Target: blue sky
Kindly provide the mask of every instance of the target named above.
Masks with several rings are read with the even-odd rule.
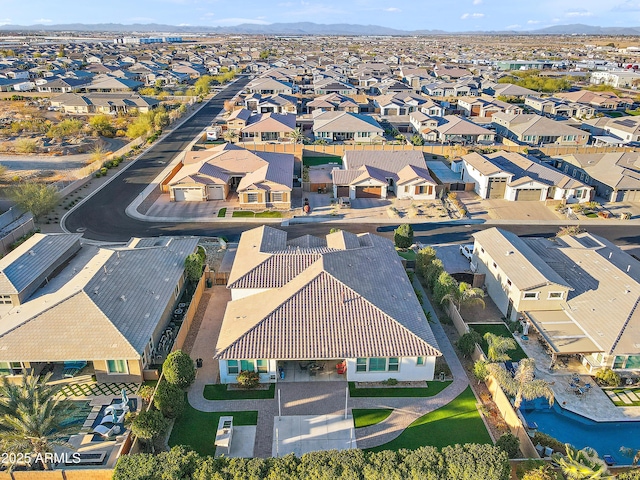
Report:
[[[558,24],[581,23],[604,26],[640,26],[640,0],[398,0],[152,0],[115,0],[101,1],[59,0],[0,0],[0,24],[17,24],[21,25],[71,23],[159,23],[177,25],[229,26],[244,23],[266,23],[310,21],[317,23],[342,23],[373,24],[402,29],[442,29],[450,31],[481,30],[530,30]]]

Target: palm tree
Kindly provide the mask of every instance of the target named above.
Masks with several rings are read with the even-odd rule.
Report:
[[[223,138],[227,141],[231,143],[234,143],[236,139],[237,141],[238,135],[237,131],[233,130],[228,130],[223,134]]]
[[[568,480],[606,479],[612,479],[616,477],[609,474],[608,469],[606,464],[591,447],[587,447],[579,451],[569,444],[566,444],[566,456],[558,453],[552,454],[552,459],[557,463]]]
[[[289,138],[295,143],[293,144],[297,144],[304,141],[305,137],[305,136],[301,129],[300,128],[296,128],[288,134]]]
[[[74,427],[64,425],[73,416],[76,408],[73,403],[58,395],[61,389],[61,385],[51,385],[47,383],[51,376],[50,373],[43,377],[36,377],[24,374],[20,384],[11,384],[4,376],[0,385],[0,446],[5,451],[28,453],[40,461],[44,469],[50,468],[43,455],[53,452],[54,445],[69,445],[64,439]]]
[[[492,362],[500,362],[510,360],[510,356],[506,352],[514,349],[518,346],[513,338],[496,335],[490,332],[486,332],[484,338],[488,344],[487,355],[488,359]]]
[[[542,379],[535,379],[535,361],[531,358],[525,358],[519,362],[518,368],[514,376],[503,367],[496,363],[491,363],[487,365],[487,369],[506,393],[515,397],[514,402],[514,406],[516,409],[520,407],[523,400],[531,400],[542,397],[547,398],[550,406],[554,404],[554,394],[548,382]]]
[[[484,295],[483,289],[471,287],[468,283],[460,282],[458,288],[447,294],[443,297],[441,303],[445,303],[448,301],[454,302],[459,312],[463,305],[464,306],[480,305],[485,309],[485,303],[483,299]]]

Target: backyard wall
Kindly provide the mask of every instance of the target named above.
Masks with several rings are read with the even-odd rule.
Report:
[[[193,296],[177,335],[171,351],[175,351],[182,348],[190,329],[197,310],[203,293],[206,280],[206,271],[201,277],[197,285]]]
[[[0,473],[0,480],[111,480],[113,475],[113,469],[69,469],[67,470],[37,471],[26,471],[4,472]]]

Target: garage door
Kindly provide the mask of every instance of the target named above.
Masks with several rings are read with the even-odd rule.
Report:
[[[202,201],[202,192],[201,188],[179,188],[174,190],[175,196],[175,202],[188,201]]]
[[[635,202],[640,201],[640,190],[627,190],[626,192],[625,190],[623,197],[623,201],[628,201]]]
[[[337,189],[337,197],[349,197],[349,186],[338,186]]]
[[[506,188],[507,180],[506,178],[497,178],[495,179],[489,179],[487,197],[491,199],[498,198],[504,198]]]
[[[542,190],[540,189],[522,189],[517,191],[515,201],[540,201]]]
[[[381,198],[381,187],[376,187],[368,186],[366,187],[356,187],[356,198]]]
[[[223,200],[224,198],[224,190],[222,186],[209,186],[208,189],[208,198],[211,200]]]

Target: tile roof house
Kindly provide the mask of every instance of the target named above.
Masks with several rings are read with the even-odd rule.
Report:
[[[347,150],[343,158],[343,169],[336,168],[331,171],[334,193],[334,197],[363,198],[386,198],[391,191],[397,198],[432,199],[436,197],[436,181],[430,176],[422,151],[367,151]]]
[[[296,126],[296,115],[288,113],[284,114],[270,113],[252,114],[251,111],[245,108],[233,110],[226,119],[227,130],[234,131],[238,134],[240,141],[251,142],[276,142],[289,141],[289,134],[295,130]]]
[[[482,199],[493,199],[502,198],[513,201],[542,201],[548,199],[563,200],[573,203],[591,201],[593,194],[593,188],[584,183],[553,168],[515,152],[498,151],[493,153],[483,155],[473,152],[462,157],[462,182],[475,182],[474,190]]]
[[[436,129],[439,142],[455,142],[468,143],[493,142],[495,134],[491,131],[461,117],[453,115],[447,115],[442,118],[443,122]]]
[[[238,205],[243,208],[263,209],[268,208],[289,209],[291,205],[291,193],[293,186],[294,155],[290,154],[250,151],[236,145],[227,143],[205,150],[188,152],[183,161],[183,166],[168,183],[171,201],[202,201],[227,199],[234,190],[238,196]]]
[[[0,371],[6,374],[23,369],[38,374],[46,364],[73,361],[92,362],[98,382],[142,382],[143,369],[152,363],[183,287],[185,257],[197,249],[198,239],[194,237],[168,237],[132,240],[125,246],[107,246],[79,245],[80,234],[36,234],[2,259],[0,267]]]
[[[368,233],[359,235],[341,231],[320,238],[307,236],[288,241],[286,232],[265,225],[242,233],[228,283],[233,299],[228,303],[214,355],[219,361],[221,383],[233,383],[241,370],[251,370],[259,372],[261,382],[275,382],[278,377],[278,368],[289,362],[299,363],[308,361],[327,362],[331,371],[337,363],[346,362],[346,379],[350,381],[380,381],[391,377],[401,380],[433,380],[436,357],[441,355],[433,334],[391,241]]]
[[[578,355],[590,372],[607,367],[637,374],[640,369],[640,310],[636,307],[640,301],[640,262],[604,238],[587,233],[559,237],[554,240],[539,238],[520,238],[510,232],[494,228],[474,234],[475,244],[472,266],[480,273],[484,273],[487,291],[502,313],[511,321],[523,317],[541,336],[552,352],[551,364],[561,355]]]
[[[60,108],[64,113],[73,114],[105,113],[110,114],[127,113],[134,110],[145,113],[159,106],[160,102],[154,98],[142,96],[134,93],[67,93],[57,96],[51,99],[51,106]]]
[[[313,112],[313,133],[316,139],[322,139],[330,141],[352,141],[360,143],[372,143],[383,140],[384,131],[372,116],[363,115],[342,111],[334,111],[324,112],[317,110]]]
[[[254,94],[247,96],[244,100],[245,107],[255,114],[264,113],[272,113],[285,114],[290,113],[294,115],[298,113],[298,98],[293,96],[282,94],[263,96],[259,94]]]
[[[549,144],[575,146],[584,145],[588,143],[590,136],[586,131],[571,126],[539,115],[531,114],[521,114],[517,115],[505,113],[497,113],[492,116],[492,120],[497,134],[508,140],[521,144],[536,145],[542,145]]]
[[[352,98],[336,93],[330,93],[330,94],[319,96],[308,102],[306,105],[307,112],[310,113],[315,110],[318,109],[325,111],[345,111],[353,113],[359,113],[359,104]]]
[[[593,135],[606,135],[618,139],[623,143],[636,142],[640,142],[640,119],[634,116],[628,116],[619,118],[611,118],[605,117],[589,119],[584,121],[581,128],[588,131]]]

